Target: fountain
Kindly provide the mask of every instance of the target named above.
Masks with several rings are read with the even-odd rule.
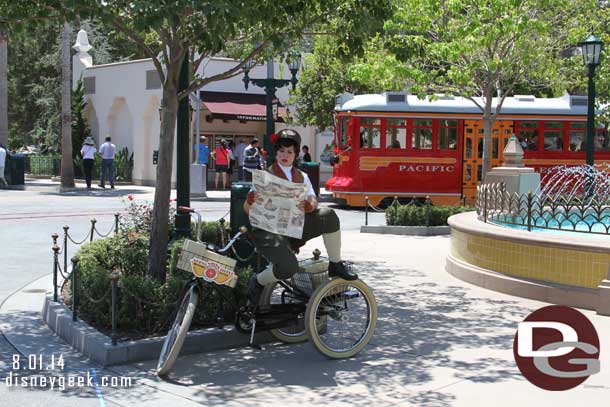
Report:
[[[557,167],[546,173],[543,179],[530,168],[522,167],[523,150],[513,135],[504,151],[506,164],[489,172],[478,190],[477,211],[455,215],[448,220],[451,230],[451,251],[447,259],[446,270],[460,279],[489,289],[536,300],[594,310],[603,315],[610,315],[610,167]]]

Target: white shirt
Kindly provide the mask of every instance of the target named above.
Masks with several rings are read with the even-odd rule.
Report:
[[[7,151],[4,148],[0,147],[0,167],[5,167]],[[3,174],[0,174],[0,178],[4,176]]]
[[[248,145],[244,143],[240,143],[236,146],[234,154],[237,158],[238,164],[238,166],[244,166],[245,150],[248,146]]]
[[[116,146],[110,142],[105,142],[100,148],[100,153],[102,157],[102,159],[114,159],[116,148]]]
[[[306,184],[307,188],[307,197],[312,196],[316,197],[316,195],[308,176],[306,173],[302,172],[302,174],[304,178],[304,183]],[[278,161],[279,168],[280,167],[286,176],[287,179],[292,182],[292,166],[286,167],[282,166]]]
[[[81,152],[83,159],[94,159],[95,152],[97,151],[96,147],[95,147],[91,145],[83,145]]]

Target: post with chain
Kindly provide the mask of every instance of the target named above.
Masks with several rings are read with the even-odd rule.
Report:
[[[430,196],[426,196],[425,203],[425,223],[426,227],[429,227],[430,225],[430,216],[431,206],[432,200],[431,202]]]
[[[72,298],[72,321],[75,322],[77,321],[77,285],[78,263],[78,259],[76,256],[71,258],[72,264],[72,280],[71,284]]]
[[[64,268],[63,266],[64,273],[67,273],[68,267],[68,262],[67,255],[68,251],[67,247],[68,241],[69,226],[65,225],[64,227],[63,225],[64,235],[64,243],[63,247],[64,263]]]
[[[57,240],[59,236],[56,232],[52,236],[53,241],[53,245],[52,249],[54,253],[53,278],[54,292],[53,299],[54,303],[58,301],[58,286],[57,282],[58,282],[59,252],[60,248],[57,244]]]
[[[368,226],[368,215],[369,201],[369,197],[367,196],[365,196],[365,226]]]
[[[117,326],[117,300],[118,282],[120,275],[117,271],[113,271],[110,276],[112,284],[112,288],[111,299],[112,299],[111,306],[111,312],[112,328],[111,337],[113,346],[117,346],[117,336],[116,332]]]
[[[116,236],[119,232],[119,219],[120,215],[119,213],[115,213],[114,215],[115,219],[114,233]]]
[[[533,197],[531,189],[529,192],[528,190],[527,201],[527,230],[531,232],[531,229],[532,205]]]
[[[90,242],[93,241],[95,229],[95,225],[97,221],[94,217],[91,221],[90,239]]]
[[[486,224],[487,222],[487,202],[488,190],[487,185],[482,185],[481,188],[483,188],[483,220]]]

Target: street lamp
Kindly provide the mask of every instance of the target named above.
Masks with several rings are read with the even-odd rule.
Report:
[[[587,140],[586,144],[587,148],[586,155],[586,159],[587,165],[594,165],[594,113],[595,87],[593,79],[596,66],[598,66],[600,62],[600,56],[603,45],[602,41],[593,35],[590,35],[587,39],[579,44],[582,52],[584,65],[588,67],[588,102],[587,125]]]
[[[276,90],[290,84],[294,90],[298,81],[296,75],[300,67],[301,57],[298,52],[291,52],[288,56],[288,66],[292,76],[291,80],[279,79],[274,79],[274,63],[271,57],[267,59],[267,78],[263,79],[255,79],[249,77],[249,71],[256,64],[251,58],[244,64],[244,76],[243,80],[246,91],[250,83],[259,87],[264,88],[266,95],[266,133],[263,140],[263,147],[268,152],[267,163],[270,164],[274,159],[275,153],[270,143],[270,135],[275,132],[275,125],[273,115],[273,102],[275,99],[275,94]]]

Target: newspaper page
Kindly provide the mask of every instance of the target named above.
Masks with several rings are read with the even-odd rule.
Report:
[[[252,181],[255,189],[260,195],[259,199],[252,205],[249,214],[250,221],[252,226],[274,233],[286,236],[300,239],[302,237],[305,214],[298,208],[297,203],[306,199],[307,187],[304,183],[299,184],[287,181],[263,170],[254,170]]]

